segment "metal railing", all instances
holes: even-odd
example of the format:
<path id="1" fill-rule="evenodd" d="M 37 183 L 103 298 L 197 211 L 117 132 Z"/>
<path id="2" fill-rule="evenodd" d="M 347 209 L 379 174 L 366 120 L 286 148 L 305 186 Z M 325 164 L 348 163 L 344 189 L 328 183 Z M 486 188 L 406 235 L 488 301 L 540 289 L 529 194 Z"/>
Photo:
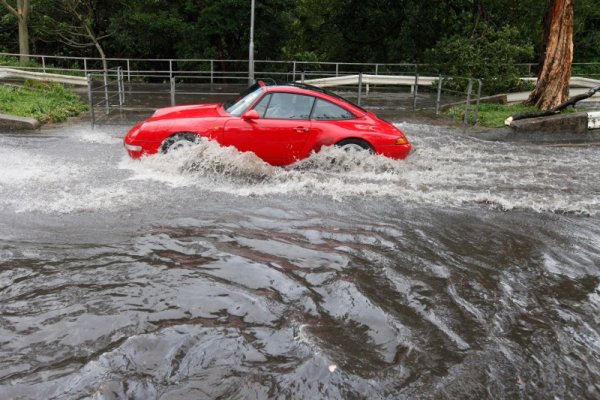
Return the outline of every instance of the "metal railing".
<path id="1" fill-rule="evenodd" d="M 120 113 L 125 103 L 125 91 L 124 76 L 122 68 L 118 67 L 100 74 L 88 74 L 88 102 L 90 113 L 92 127 L 102 121 L 102 117 L 98 112 L 99 107 L 103 109 L 104 118 L 108 118 L 113 110 L 117 109 Z M 96 83 L 100 80 L 100 84 Z"/>
<path id="2" fill-rule="evenodd" d="M 103 73 L 88 73 L 88 99 L 92 126 L 103 124 L 128 124 L 145 118 L 157 108 L 177 105 L 221 101 L 235 96 L 247 86 L 246 81 L 223 84 L 207 82 L 203 76 L 174 73 L 169 79 L 162 75 L 136 75 L 139 79 L 127 82 L 125 70 L 117 68 Z M 425 112 L 439 114 L 442 103 L 463 104 L 465 108 L 464 122 L 466 126 L 474 114 L 476 124 L 482 85 L 481 80 L 440 76 L 435 79 L 418 75 L 401 77 L 404 82 L 409 77 L 411 81 L 407 88 L 394 84 L 373 84 L 363 78 L 364 74 L 359 72 L 354 83 L 331 87 L 329 88 L 361 106 L 372 109 L 380 114 L 396 115 L 405 112 Z M 306 82 L 306 71 L 297 76 L 299 81 Z M 454 89 L 459 81 L 466 91 Z M 256 79 L 267 79 L 258 74 Z M 395 76 L 384 76 L 390 78 Z"/>
<path id="3" fill-rule="evenodd" d="M 103 60 L 107 63 L 109 69 L 121 68 L 127 81 L 135 80 L 137 75 L 161 75 L 170 78 L 179 73 L 188 73 L 204 77 L 206 82 L 215 83 L 236 80 L 248 80 L 248 60 L 186 59 L 156 59 L 108 58 L 104 60 L 96 57 L 81 57 L 38 55 L 28 55 L 32 61 L 29 66 L 19 68 L 43 72 L 52 72 L 85 76 L 91 73 L 103 73 Z M 435 64 L 415 63 L 367 63 L 270 60 L 255 60 L 255 73 L 264 76 L 276 77 L 280 80 L 296 81 L 302 72 L 307 76 L 337 76 L 362 73 L 378 75 L 383 74 L 438 75 L 441 66 Z M 572 63 L 573 74 L 600 78 L 600 63 Z M 524 76 L 536 76 L 538 63 L 516 63 Z M 0 57 L 17 59 L 21 54 L 9 53 L 0 53 Z"/>

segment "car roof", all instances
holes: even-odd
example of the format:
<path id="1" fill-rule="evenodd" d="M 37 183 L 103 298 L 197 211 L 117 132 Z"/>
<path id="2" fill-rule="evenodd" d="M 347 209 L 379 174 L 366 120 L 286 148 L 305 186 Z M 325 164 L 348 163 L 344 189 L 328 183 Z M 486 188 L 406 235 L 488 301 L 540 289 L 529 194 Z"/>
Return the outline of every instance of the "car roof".
<path id="1" fill-rule="evenodd" d="M 305 92 L 316 92 L 331 97 L 351 106 L 366 114 L 368 112 L 361 107 L 329 90 L 319 87 L 302 83 L 294 82 L 290 82 L 283 84 L 279 84 L 274 81 L 260 81 L 259 83 L 269 92 L 275 92 L 280 90 L 289 91 L 300 94 L 308 94 Z"/>

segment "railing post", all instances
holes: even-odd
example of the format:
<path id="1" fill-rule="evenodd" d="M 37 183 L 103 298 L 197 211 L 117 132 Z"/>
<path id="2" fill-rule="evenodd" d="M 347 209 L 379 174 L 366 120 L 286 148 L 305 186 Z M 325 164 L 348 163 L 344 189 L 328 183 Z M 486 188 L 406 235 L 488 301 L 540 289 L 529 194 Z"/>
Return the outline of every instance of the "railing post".
<path id="1" fill-rule="evenodd" d="M 375 75 L 378 75 L 379 64 L 375 64 Z"/>
<path id="2" fill-rule="evenodd" d="M 46 73 L 46 69 L 45 58 L 44 56 L 40 57 L 42 58 L 42 65 L 43 73 Z"/>
<path id="3" fill-rule="evenodd" d="M 339 76 L 339 63 L 336 63 L 336 71 L 335 71 L 336 73 L 336 77 Z"/>
<path id="4" fill-rule="evenodd" d="M 171 77 L 170 80 L 170 90 L 171 102 L 171 106 L 175 106 L 176 104 L 175 97 L 176 85 L 175 78 Z"/>
<path id="5" fill-rule="evenodd" d="M 467 96 L 465 112 L 464 121 L 463 123 L 465 127 L 468 125 L 469 121 L 470 106 L 472 89 L 472 85 L 473 83 L 471 78 L 469 78 L 467 90 Z"/>
<path id="6" fill-rule="evenodd" d="M 437 94 L 436 105 L 436 115 L 439 115 L 441 99 L 442 83 L 443 79 L 441 75 L 439 75 L 438 84 Z"/>
<path id="7" fill-rule="evenodd" d="M 128 79 L 128 83 L 132 82 L 131 81 L 131 72 L 130 63 L 130 59 L 128 59 L 126 60 L 127 66 L 127 71 Z"/>
<path id="8" fill-rule="evenodd" d="M 415 74 L 415 78 L 413 94 L 413 111 L 416 111 L 417 101 L 418 87 L 419 79 L 419 75 L 417 74 Z"/>
<path id="9" fill-rule="evenodd" d="M 293 61 L 293 75 L 292 82 L 295 82 L 296 80 L 296 61 Z"/>
<path id="10" fill-rule="evenodd" d="M 118 91 L 119 103 L 119 107 L 122 107 L 124 103 L 124 76 L 122 68 L 119 66 L 117 70 L 117 81 Z"/>
<path id="11" fill-rule="evenodd" d="M 104 87 L 105 101 L 106 115 L 109 115 L 110 112 L 109 107 L 109 101 L 108 82 L 108 77 L 107 72 L 105 69 L 103 74 L 104 78 Z"/>
<path id="12" fill-rule="evenodd" d="M 211 59 L 210 62 L 210 82 L 212 86 L 214 83 L 214 60 Z"/>
<path id="13" fill-rule="evenodd" d="M 479 124 L 478 123 L 478 114 L 480 102 L 482 87 L 482 81 L 481 79 L 477 79 L 478 84 L 478 88 L 476 104 L 474 119 L 475 121 L 475 125 Z"/>
<path id="14" fill-rule="evenodd" d="M 358 76 L 358 98 L 357 102 L 359 106 L 361 106 L 362 88 L 362 84 L 363 74 L 361 71 Z"/>
<path id="15" fill-rule="evenodd" d="M 301 83 L 304 83 L 305 79 L 305 72 L 303 69 L 301 72 Z"/>
<path id="16" fill-rule="evenodd" d="M 85 76 L 88 76 L 87 65 L 87 58 L 84 58 L 84 72 Z"/>
<path id="17" fill-rule="evenodd" d="M 170 59 L 169 62 L 169 78 L 172 79 L 173 77 L 173 60 Z"/>
<path id="18" fill-rule="evenodd" d="M 88 73 L 87 77 L 88 89 L 88 101 L 90 112 L 91 123 L 92 129 L 94 128 L 95 124 L 94 103 L 93 105 L 93 91 L 92 93 L 93 86 L 93 82 L 92 75 Z"/>

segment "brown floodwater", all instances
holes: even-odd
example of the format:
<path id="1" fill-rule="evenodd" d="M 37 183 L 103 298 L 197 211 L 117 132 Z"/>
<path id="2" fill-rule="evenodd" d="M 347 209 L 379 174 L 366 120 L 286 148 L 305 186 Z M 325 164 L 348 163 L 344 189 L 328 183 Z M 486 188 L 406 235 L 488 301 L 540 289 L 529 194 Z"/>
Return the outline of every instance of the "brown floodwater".
<path id="1" fill-rule="evenodd" d="M 252 156 L 204 142 L 172 154 L 131 161 L 120 145 L 124 128 L 90 128 L 86 125 L 58 126 L 33 135 L 0 135 L 0 399 L 98 399 L 249 399 L 584 398 L 600 398 L 600 152 L 598 147 L 556 147 L 479 141 L 435 125 L 399 123 L 416 148 L 407 160 L 398 161 L 328 149 L 290 168 L 273 168 Z"/>

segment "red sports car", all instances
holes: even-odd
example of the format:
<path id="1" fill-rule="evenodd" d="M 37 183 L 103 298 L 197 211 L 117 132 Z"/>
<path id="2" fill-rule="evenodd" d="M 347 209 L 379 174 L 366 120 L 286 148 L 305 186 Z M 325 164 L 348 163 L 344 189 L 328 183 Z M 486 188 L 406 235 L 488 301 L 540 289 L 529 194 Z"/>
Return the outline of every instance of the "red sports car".
<path id="1" fill-rule="evenodd" d="M 247 89 L 235 100 L 222 104 L 204 104 L 163 108 L 156 111 L 153 116 L 133 127 L 124 138 L 124 145 L 130 156 L 134 158 L 159 152 L 167 152 L 187 142 L 203 137 L 213 140 L 224 146 L 233 146 L 241 152 L 251 151 L 268 163 L 274 165 L 287 165 L 308 157 L 313 151 L 317 152 L 324 146 L 336 145 L 348 150 L 365 150 L 396 159 L 403 159 L 410 153 L 411 145 L 405 136 L 398 128 L 327 90 L 303 84 L 291 83 L 283 85 L 271 84 L 260 81 Z"/>

